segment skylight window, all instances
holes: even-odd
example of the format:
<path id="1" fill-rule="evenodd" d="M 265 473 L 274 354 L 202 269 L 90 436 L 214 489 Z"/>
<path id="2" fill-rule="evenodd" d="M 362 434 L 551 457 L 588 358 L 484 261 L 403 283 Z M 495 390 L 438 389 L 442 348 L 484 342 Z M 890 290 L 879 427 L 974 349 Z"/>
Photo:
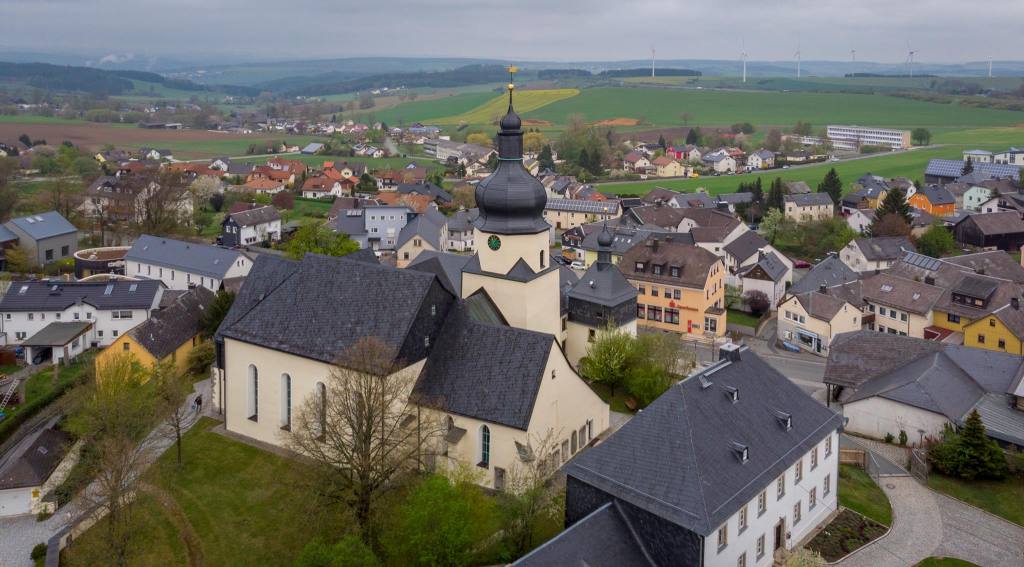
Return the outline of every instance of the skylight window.
<path id="1" fill-rule="evenodd" d="M 114 287 L 114 283 L 110 283 L 109 285 L 108 283 L 104 290 L 103 295 L 107 296 L 111 295 Z"/>
<path id="2" fill-rule="evenodd" d="M 881 286 L 881 288 L 880 288 L 882 292 L 890 292 L 894 289 L 891 285 L 886 284 Z"/>
<path id="3" fill-rule="evenodd" d="M 19 295 L 24 295 L 27 291 L 29 287 L 28 285 L 22 285 L 19 290 Z"/>
<path id="4" fill-rule="evenodd" d="M 133 283 L 132 283 L 129 288 L 129 293 L 134 293 L 137 291 L 138 285 L 139 284 Z"/>

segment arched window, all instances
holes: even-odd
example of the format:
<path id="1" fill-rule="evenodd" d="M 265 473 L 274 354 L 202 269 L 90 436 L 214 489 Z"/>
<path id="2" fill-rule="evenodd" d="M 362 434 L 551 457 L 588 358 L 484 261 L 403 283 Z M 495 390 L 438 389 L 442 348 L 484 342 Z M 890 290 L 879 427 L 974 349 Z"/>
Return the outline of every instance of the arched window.
<path id="1" fill-rule="evenodd" d="M 482 425 L 480 431 L 480 461 L 477 465 L 485 468 L 489 467 L 490 447 L 490 433 L 489 429 L 486 425 Z"/>
<path id="2" fill-rule="evenodd" d="M 573 430 L 570 438 L 571 446 L 571 453 L 574 455 L 578 448 L 578 444 L 577 434 L 575 430 Z"/>
<path id="3" fill-rule="evenodd" d="M 545 268 L 545 251 L 541 250 L 539 254 L 540 268 Z"/>
<path id="4" fill-rule="evenodd" d="M 280 417 L 281 423 L 281 428 L 287 430 L 291 430 L 292 406 L 292 387 L 290 375 L 286 373 L 281 375 L 281 413 Z"/>
<path id="5" fill-rule="evenodd" d="M 249 420 L 258 421 L 259 382 L 257 369 L 254 365 L 250 364 L 248 368 L 248 406 Z"/>
<path id="6" fill-rule="evenodd" d="M 327 398 L 326 386 L 321 382 L 317 382 L 315 389 L 315 393 L 317 406 L 318 432 L 318 437 L 322 438 L 326 435 L 327 423 Z"/>

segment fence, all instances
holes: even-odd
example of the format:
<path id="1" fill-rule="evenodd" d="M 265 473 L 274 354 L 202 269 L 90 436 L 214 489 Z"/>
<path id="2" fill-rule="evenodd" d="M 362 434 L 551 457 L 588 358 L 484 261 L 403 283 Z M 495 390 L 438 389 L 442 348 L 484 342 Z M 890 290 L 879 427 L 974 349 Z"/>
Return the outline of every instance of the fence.
<path id="1" fill-rule="evenodd" d="M 847 448 L 839 448 L 839 464 L 853 465 L 863 469 L 873 480 L 878 485 L 881 472 L 881 468 L 872 452 L 862 448 L 854 448 L 861 445 L 847 436 L 842 437 L 842 443 Z"/>
<path id="2" fill-rule="evenodd" d="M 922 483 L 927 484 L 928 477 L 930 472 L 930 464 L 928 463 L 926 450 L 922 449 L 913 449 L 910 454 L 910 473 L 915 479 Z"/>

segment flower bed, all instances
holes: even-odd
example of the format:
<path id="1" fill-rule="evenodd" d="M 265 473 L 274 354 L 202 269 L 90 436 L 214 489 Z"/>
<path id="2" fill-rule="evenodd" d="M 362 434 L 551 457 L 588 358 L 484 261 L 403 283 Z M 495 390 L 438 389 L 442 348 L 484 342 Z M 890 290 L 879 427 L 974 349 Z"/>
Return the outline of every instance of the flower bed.
<path id="1" fill-rule="evenodd" d="M 855 550 L 878 538 L 886 532 L 886 527 L 851 510 L 844 508 L 831 523 L 823 529 L 807 544 L 807 548 L 817 552 L 828 562 L 833 562 L 844 557 Z"/>

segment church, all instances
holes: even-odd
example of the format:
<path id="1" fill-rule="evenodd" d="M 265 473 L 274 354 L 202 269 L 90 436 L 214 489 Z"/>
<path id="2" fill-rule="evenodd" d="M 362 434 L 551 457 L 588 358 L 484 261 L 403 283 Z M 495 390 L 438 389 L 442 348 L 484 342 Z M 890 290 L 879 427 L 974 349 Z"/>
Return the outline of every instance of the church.
<path id="1" fill-rule="evenodd" d="M 502 490 L 508 473 L 520 463 L 539 458 L 552 469 L 567 461 L 609 427 L 609 408 L 573 369 L 599 331 L 610 325 L 635 334 L 636 291 L 610 261 L 611 234 L 602 239 L 604 255 L 577 281 L 562 286 L 558 265 L 550 259 L 550 228 L 543 216 L 547 196 L 542 184 L 524 168 L 521 120 L 513 109 L 510 83 L 508 113 L 500 120 L 498 167 L 474 190 L 479 212 L 474 229 L 475 240 L 483 244 L 475 255 L 435 254 L 432 260 L 402 269 L 382 265 L 366 250 L 340 258 L 309 254 L 299 262 L 261 255 L 216 334 L 218 364 L 212 402 L 224 417 L 226 430 L 274 445 L 286 446 L 294 411 L 322 388 L 339 356 L 363 338 L 379 339 L 394 350 L 400 373 L 414 383 L 410 397 L 423 411 L 434 412 L 446 429 L 433 463 L 438 467 L 476 467 L 483 486 Z M 533 449 L 543 438 L 548 454 L 534 456 Z"/>

